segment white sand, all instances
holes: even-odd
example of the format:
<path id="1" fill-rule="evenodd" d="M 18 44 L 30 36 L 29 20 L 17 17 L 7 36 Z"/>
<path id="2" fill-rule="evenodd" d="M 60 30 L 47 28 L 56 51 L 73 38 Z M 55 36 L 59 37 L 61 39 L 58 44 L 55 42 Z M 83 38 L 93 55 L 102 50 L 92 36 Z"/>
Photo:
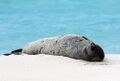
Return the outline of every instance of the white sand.
<path id="1" fill-rule="evenodd" d="M 25 56 L 20 55 L 16 56 L 18 55 L 4 56 L 0 56 L 0 81 L 120 81 L 120 55 L 106 55 L 106 57 L 104 61 L 102 62 L 88 62 L 80 60 L 77 60 L 65 57 L 60 56 L 56 56 L 46 55 L 40 54 L 42 55 L 23 55 Z"/>

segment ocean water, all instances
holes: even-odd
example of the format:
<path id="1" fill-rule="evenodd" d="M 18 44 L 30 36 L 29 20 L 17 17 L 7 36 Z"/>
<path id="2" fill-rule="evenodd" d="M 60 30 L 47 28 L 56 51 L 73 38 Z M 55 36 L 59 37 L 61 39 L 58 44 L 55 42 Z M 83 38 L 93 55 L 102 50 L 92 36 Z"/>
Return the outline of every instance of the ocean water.
<path id="1" fill-rule="evenodd" d="M 0 0 L 0 54 L 7 53 L 13 50 L 18 48 L 22 48 L 26 43 L 42 38 L 59 35 L 68 34 L 76 34 L 83 35 L 87 37 L 93 41 L 99 44 L 104 49 L 105 53 L 118 54 L 120 54 L 120 0 Z"/>

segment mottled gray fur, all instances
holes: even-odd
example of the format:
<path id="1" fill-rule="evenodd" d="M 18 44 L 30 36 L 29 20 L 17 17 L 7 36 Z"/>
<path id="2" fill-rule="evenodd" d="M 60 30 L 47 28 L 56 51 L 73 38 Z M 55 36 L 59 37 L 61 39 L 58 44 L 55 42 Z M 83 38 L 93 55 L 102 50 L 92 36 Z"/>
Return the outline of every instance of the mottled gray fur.
<path id="1" fill-rule="evenodd" d="M 25 53 L 29 55 L 43 54 L 56 55 L 60 56 L 64 56 L 77 59 L 82 59 L 90 61 L 102 61 L 104 58 L 104 52 L 102 48 L 98 45 L 94 43 L 85 37 L 84 36 L 74 35 L 61 35 L 63 36 L 59 36 L 45 39 L 35 41 L 27 44 L 24 48 L 15 50 L 10 53 L 6 54 L 3 55 L 9 56 L 7 55 L 14 54 L 19 55 L 23 53 Z"/>
<path id="2" fill-rule="evenodd" d="M 61 36 L 50 38 L 39 40 L 29 43 L 26 45 L 22 52 L 25 53 L 32 55 L 35 54 L 45 54 L 56 55 L 65 56 L 73 58 L 78 58 L 78 59 L 83 57 L 84 55 L 85 57 L 84 48 L 90 44 L 91 44 L 91 41 L 87 39 L 84 38 L 84 37 L 77 35 L 64 35 L 62 36 Z"/>

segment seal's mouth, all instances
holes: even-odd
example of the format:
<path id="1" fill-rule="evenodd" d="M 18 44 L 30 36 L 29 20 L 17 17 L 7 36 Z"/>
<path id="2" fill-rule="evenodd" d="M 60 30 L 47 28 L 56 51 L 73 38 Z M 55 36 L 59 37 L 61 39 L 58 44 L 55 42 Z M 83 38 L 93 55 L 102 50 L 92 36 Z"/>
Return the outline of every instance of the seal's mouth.
<path id="1" fill-rule="evenodd" d="M 95 57 L 90 60 L 92 61 L 102 61 L 104 59 L 98 58 L 100 57 Z"/>

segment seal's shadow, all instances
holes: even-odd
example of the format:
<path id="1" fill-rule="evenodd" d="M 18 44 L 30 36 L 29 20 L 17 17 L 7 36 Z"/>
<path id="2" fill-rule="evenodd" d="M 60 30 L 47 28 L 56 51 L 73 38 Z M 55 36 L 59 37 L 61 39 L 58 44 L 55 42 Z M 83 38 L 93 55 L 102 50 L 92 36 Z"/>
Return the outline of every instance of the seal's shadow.
<path id="1" fill-rule="evenodd" d="M 94 62 L 84 61 L 84 64 L 82 65 L 111 65 L 110 60 L 107 58 L 106 57 L 103 61 L 99 62 Z"/>

